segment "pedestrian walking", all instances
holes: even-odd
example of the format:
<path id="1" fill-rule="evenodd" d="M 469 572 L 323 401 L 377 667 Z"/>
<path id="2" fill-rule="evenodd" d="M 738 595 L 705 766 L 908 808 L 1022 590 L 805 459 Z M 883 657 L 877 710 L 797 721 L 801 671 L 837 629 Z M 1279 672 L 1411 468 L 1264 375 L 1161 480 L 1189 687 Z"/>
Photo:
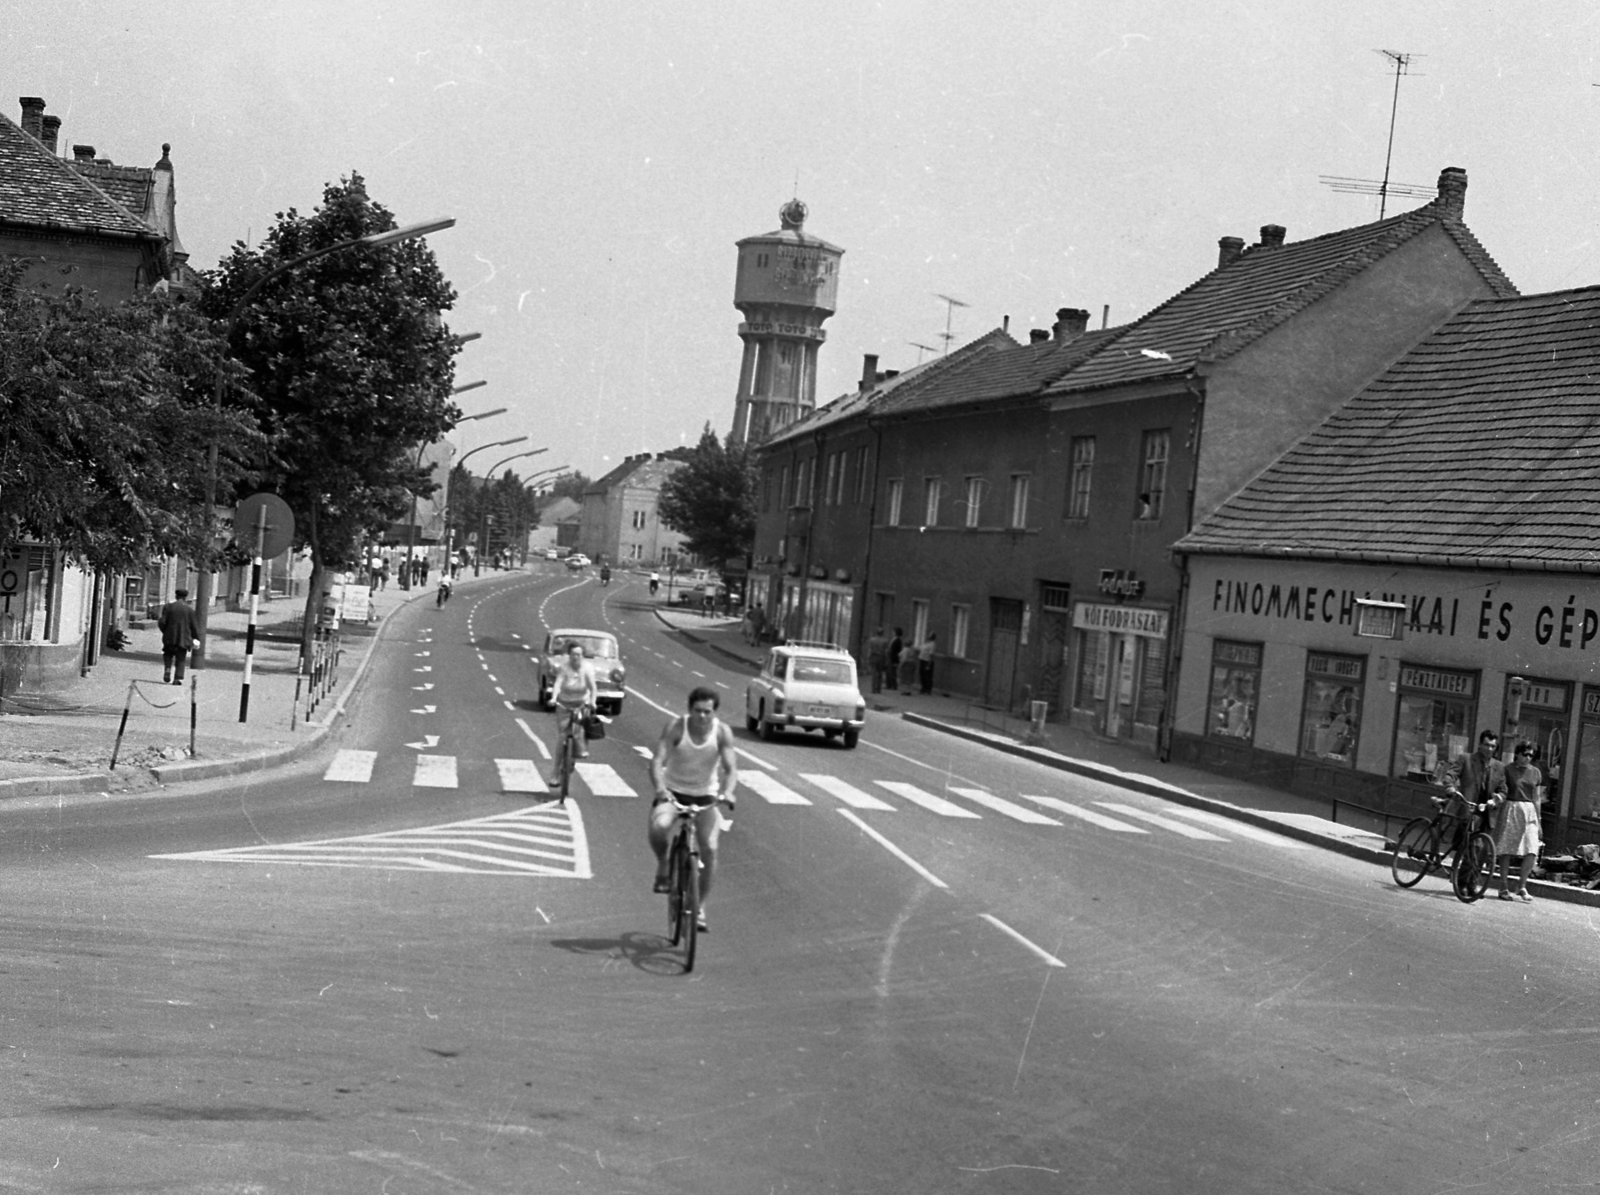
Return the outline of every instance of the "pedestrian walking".
<path id="1" fill-rule="evenodd" d="M 900 662 L 904 649 L 903 633 L 901 627 L 895 627 L 893 636 L 889 644 L 886 660 L 886 680 L 891 688 L 897 687 L 897 678 Z"/>
<path id="2" fill-rule="evenodd" d="M 1505 800 L 1498 812 L 1495 828 L 1495 846 L 1499 864 L 1499 899 L 1533 902 L 1527 884 L 1533 863 L 1540 849 L 1542 837 L 1538 806 L 1538 794 L 1543 778 L 1539 768 L 1532 763 L 1533 746 L 1523 740 L 1516 745 L 1512 763 L 1504 768 L 1507 791 Z M 1510 889 L 1510 866 L 1513 856 L 1519 860 L 1519 884 L 1515 894 Z"/>
<path id="3" fill-rule="evenodd" d="M 886 668 L 890 643 L 881 624 L 868 639 L 867 648 L 867 657 L 868 667 L 871 677 L 871 691 L 876 694 L 881 692 L 884 674 Z"/>
<path id="4" fill-rule="evenodd" d="M 158 625 L 162 634 L 163 682 L 181 685 L 183 681 L 189 652 L 199 644 L 199 632 L 197 614 L 187 601 L 188 589 L 180 588 L 175 591 L 175 600 L 165 605 L 158 617 Z"/>
<path id="5" fill-rule="evenodd" d="M 901 694 L 910 695 L 917 685 L 919 673 L 920 656 L 918 644 L 906 644 L 901 650 L 897 680 L 897 689 Z"/>
<path id="6" fill-rule="evenodd" d="M 925 695 L 931 694 L 933 685 L 934 665 L 937 647 L 936 635 L 930 631 L 925 640 L 919 647 L 918 657 L 920 688 L 921 693 Z"/>

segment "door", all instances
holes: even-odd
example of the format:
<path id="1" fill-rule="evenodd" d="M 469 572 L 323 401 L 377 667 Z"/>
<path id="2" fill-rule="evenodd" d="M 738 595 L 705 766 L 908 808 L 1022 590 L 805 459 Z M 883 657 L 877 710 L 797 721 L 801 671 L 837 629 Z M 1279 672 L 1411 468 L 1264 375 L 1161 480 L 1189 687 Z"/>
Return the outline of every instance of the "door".
<path id="1" fill-rule="evenodd" d="M 1006 599 L 991 599 L 991 632 L 989 638 L 985 699 L 987 704 L 1008 710 L 1012 707 L 1016 678 L 1017 662 L 1023 618 L 1023 602 Z"/>
<path id="2" fill-rule="evenodd" d="M 1067 646 L 1071 619 L 1067 612 L 1047 609 L 1041 615 L 1039 630 L 1039 657 L 1038 682 L 1035 698 L 1048 701 L 1052 713 L 1060 711 L 1066 668 Z"/>

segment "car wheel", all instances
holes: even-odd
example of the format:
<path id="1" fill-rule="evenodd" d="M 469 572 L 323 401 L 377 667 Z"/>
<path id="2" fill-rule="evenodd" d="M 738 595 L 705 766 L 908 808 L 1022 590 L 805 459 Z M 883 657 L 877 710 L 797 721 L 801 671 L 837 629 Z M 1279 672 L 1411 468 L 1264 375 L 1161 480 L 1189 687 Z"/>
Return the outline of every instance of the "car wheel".
<path id="1" fill-rule="evenodd" d="M 765 719 L 764 704 L 758 714 L 759 734 L 763 741 L 771 742 L 776 738 L 777 728 L 775 724 Z"/>
<path id="2" fill-rule="evenodd" d="M 826 739 L 831 742 L 840 736 L 841 732 L 839 729 L 824 729 L 823 733 Z"/>
<path id="3" fill-rule="evenodd" d="M 745 721 L 748 732 L 755 733 L 759 727 L 759 721 L 757 717 L 748 713 L 748 710 Z"/>
<path id="4" fill-rule="evenodd" d="M 855 730 L 845 730 L 843 733 L 843 744 L 846 749 L 852 749 L 856 747 L 859 740 L 859 731 Z"/>

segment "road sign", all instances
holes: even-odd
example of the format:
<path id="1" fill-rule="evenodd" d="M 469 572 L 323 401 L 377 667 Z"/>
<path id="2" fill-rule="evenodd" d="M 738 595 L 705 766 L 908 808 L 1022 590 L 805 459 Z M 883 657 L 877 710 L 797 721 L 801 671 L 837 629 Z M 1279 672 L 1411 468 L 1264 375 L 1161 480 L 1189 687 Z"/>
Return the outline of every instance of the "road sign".
<path id="1" fill-rule="evenodd" d="M 256 535 L 261 513 L 265 512 L 265 531 L 259 554 L 265 559 L 277 556 L 291 546 L 294 533 L 294 517 L 286 502 L 275 494 L 263 492 L 254 495 L 239 504 L 234 517 L 234 531 L 236 540 L 246 551 L 254 553 L 256 546 Z"/>

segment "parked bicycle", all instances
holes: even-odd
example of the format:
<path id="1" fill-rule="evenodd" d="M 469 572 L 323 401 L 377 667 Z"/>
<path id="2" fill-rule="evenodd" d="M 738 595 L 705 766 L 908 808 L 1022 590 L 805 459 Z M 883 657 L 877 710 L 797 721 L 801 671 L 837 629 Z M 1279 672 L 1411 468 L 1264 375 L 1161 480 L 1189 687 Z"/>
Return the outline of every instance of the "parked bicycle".
<path id="1" fill-rule="evenodd" d="M 1454 894 L 1464 903 L 1473 903 L 1482 897 L 1488 886 L 1495 866 L 1494 840 L 1483 828 L 1482 817 L 1487 805 L 1468 803 L 1460 792 L 1452 790 L 1444 796 L 1429 797 L 1437 812 L 1431 817 L 1418 817 L 1407 823 L 1396 840 L 1391 859 L 1391 871 L 1396 883 L 1403 888 L 1412 888 L 1428 874 L 1448 868 Z"/>
<path id="2" fill-rule="evenodd" d="M 685 804 L 668 797 L 676 815 L 668 850 L 669 877 L 667 890 L 670 943 L 674 946 L 683 945 L 685 954 L 684 972 L 692 971 L 695 964 L 701 907 L 701 860 L 698 836 L 695 831 L 695 818 L 704 811 L 704 806 Z M 722 830 L 731 829 L 731 819 L 723 818 Z"/>

